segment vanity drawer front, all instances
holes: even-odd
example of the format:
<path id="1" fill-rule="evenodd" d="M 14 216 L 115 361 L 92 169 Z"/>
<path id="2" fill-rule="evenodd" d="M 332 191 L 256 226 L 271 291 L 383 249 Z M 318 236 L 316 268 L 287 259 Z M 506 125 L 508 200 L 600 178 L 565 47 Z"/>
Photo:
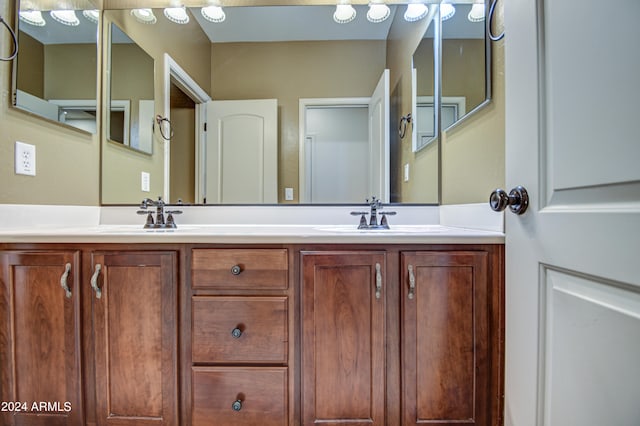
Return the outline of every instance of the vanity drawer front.
<path id="1" fill-rule="evenodd" d="M 273 289 L 280 290 L 287 289 L 288 258 L 286 249 L 193 249 L 192 254 L 192 288 L 240 289 Z"/>
<path id="2" fill-rule="evenodd" d="M 192 301 L 192 362 L 199 363 L 286 363 L 288 352 L 288 303 L 286 297 L 265 297 L 193 296 Z"/>
<path id="3" fill-rule="evenodd" d="M 288 410 L 288 375 L 286 367 L 192 367 L 192 392 L 193 403 L 192 426 L 225 425 L 241 426 L 246 425 L 279 426 L 287 424 Z"/>

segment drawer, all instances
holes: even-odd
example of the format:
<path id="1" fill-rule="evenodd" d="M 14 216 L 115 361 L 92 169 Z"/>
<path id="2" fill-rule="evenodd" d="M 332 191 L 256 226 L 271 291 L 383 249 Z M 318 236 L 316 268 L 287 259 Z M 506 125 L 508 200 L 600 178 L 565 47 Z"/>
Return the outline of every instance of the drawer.
<path id="1" fill-rule="evenodd" d="M 288 258 L 286 249 L 193 249 L 192 254 L 192 288 L 239 289 L 286 289 L 288 280 Z"/>
<path id="2" fill-rule="evenodd" d="M 288 352 L 288 306 L 287 297 L 214 296 L 193 296 L 192 301 L 192 363 L 235 363 L 239 362 L 254 363 L 286 363 Z"/>
<path id="3" fill-rule="evenodd" d="M 260 426 L 282 426 L 288 424 L 288 375 L 286 367 L 192 367 L 192 395 L 193 401 L 192 426 L 224 425 L 245 426 L 251 425 Z"/>

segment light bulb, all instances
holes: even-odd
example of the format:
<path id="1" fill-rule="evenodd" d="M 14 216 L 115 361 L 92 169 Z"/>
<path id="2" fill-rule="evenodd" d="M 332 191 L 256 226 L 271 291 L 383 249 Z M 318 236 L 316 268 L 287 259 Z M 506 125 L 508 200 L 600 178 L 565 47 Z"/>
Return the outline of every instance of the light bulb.
<path id="1" fill-rule="evenodd" d="M 342 24 L 350 22 L 356 17 L 356 11 L 351 4 L 338 4 L 334 13 L 333 18 L 335 22 Z"/>
<path id="2" fill-rule="evenodd" d="M 417 21 L 422 19 L 427 16 L 428 10 L 428 6 L 422 3 L 409 3 L 404 15 L 404 19 L 409 22 Z"/>
<path id="3" fill-rule="evenodd" d="M 390 16 L 390 11 L 389 7 L 385 4 L 381 3 L 372 3 L 369 5 L 369 9 L 367 13 L 367 18 L 370 22 L 375 23 L 383 22 L 385 20 Z"/>
<path id="4" fill-rule="evenodd" d="M 173 7 L 169 8 L 164 8 L 164 15 L 171 21 L 178 24 L 187 24 L 189 21 L 189 17 L 184 7 Z"/>
<path id="5" fill-rule="evenodd" d="M 221 6 L 206 6 L 201 9 L 201 13 L 204 18 L 211 22 L 218 23 L 225 21 L 226 15 Z"/>
<path id="6" fill-rule="evenodd" d="M 158 21 L 153 12 L 151 8 L 142 8 L 140 9 L 134 9 L 131 11 L 131 15 L 134 16 L 137 21 L 144 24 L 154 24 Z"/>
<path id="7" fill-rule="evenodd" d="M 42 16 L 41 11 L 37 10 L 27 10 L 19 12 L 19 19 L 31 25 L 41 27 L 46 25 L 46 22 Z"/>
<path id="8" fill-rule="evenodd" d="M 75 13 L 74 10 L 52 10 L 50 13 L 51 17 L 58 22 L 68 26 L 79 26 L 80 22 Z"/>
<path id="9" fill-rule="evenodd" d="M 479 22 L 484 21 L 485 17 L 485 7 L 484 3 L 474 3 L 468 15 L 468 20 L 472 22 Z"/>

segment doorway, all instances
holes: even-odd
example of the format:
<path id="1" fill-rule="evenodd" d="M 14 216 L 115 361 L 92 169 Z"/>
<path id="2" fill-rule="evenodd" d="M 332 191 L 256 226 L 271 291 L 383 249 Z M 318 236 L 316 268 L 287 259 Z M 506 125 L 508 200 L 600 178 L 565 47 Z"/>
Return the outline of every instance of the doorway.
<path id="1" fill-rule="evenodd" d="M 174 203 L 180 200 L 185 203 L 196 203 L 195 187 L 196 167 L 195 149 L 196 135 L 196 103 L 175 84 L 175 80 L 171 78 L 170 89 L 170 107 L 171 125 L 173 132 L 171 139 L 170 162 L 171 177 L 170 182 L 170 192 L 171 198 L 168 202 Z"/>

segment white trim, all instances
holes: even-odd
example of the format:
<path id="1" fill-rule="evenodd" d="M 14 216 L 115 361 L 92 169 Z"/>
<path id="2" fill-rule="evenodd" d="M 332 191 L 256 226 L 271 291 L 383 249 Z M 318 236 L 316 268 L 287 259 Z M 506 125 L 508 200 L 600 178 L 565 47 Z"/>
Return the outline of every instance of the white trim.
<path id="1" fill-rule="evenodd" d="M 204 130 L 204 125 L 206 121 L 206 103 L 212 99 L 199 85 L 169 54 L 164 53 L 164 71 L 163 76 L 164 98 L 163 107 L 164 117 L 170 120 L 170 91 L 171 79 L 173 78 L 177 86 L 196 103 L 195 122 L 196 129 L 195 134 L 196 138 L 195 145 L 195 195 L 197 203 L 202 203 L 205 196 L 204 175 L 204 167 L 206 143 L 206 134 Z M 164 141 L 164 199 L 169 201 L 170 177 L 170 141 Z"/>
<path id="2" fill-rule="evenodd" d="M 306 190 L 306 155 L 305 148 L 306 112 L 307 108 L 312 107 L 364 107 L 369 108 L 370 97 L 354 97 L 350 98 L 299 98 L 299 189 L 299 203 L 310 203 L 309 196 Z"/>

